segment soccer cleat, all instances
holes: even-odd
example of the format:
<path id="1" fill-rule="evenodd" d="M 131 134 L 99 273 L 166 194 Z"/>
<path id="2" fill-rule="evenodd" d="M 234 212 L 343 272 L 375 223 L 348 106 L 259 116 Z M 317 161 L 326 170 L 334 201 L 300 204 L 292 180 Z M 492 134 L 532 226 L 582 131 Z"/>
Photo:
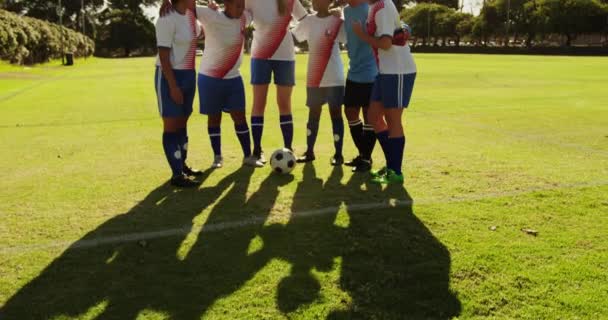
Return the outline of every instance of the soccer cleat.
<path id="1" fill-rule="evenodd" d="M 199 186 L 200 184 L 199 182 L 189 179 L 185 174 L 181 174 L 183 175 L 176 176 L 172 178 L 171 177 L 170 184 L 176 187 L 183 188 L 194 188 Z"/>
<path id="2" fill-rule="evenodd" d="M 394 170 L 390 169 L 386 170 L 386 175 L 372 178 L 371 182 L 373 183 L 380 184 L 402 184 L 404 183 L 404 179 L 403 174 L 397 174 Z"/>
<path id="3" fill-rule="evenodd" d="M 372 179 L 373 178 L 375 178 L 385 176 L 387 172 L 387 168 L 386 166 L 381 169 L 377 171 L 371 172 Z"/>
<path id="4" fill-rule="evenodd" d="M 261 151 L 259 153 L 254 151 L 253 156 L 255 156 L 257 160 L 261 162 L 262 164 L 266 164 L 267 162 L 266 157 L 265 159 L 264 153 L 265 152 Z"/>
<path id="5" fill-rule="evenodd" d="M 313 152 L 305 152 L 301 157 L 297 158 L 296 162 L 299 163 L 305 163 L 314 161 L 316 158 Z"/>
<path id="6" fill-rule="evenodd" d="M 242 164 L 246 166 L 255 167 L 257 168 L 265 166 L 264 165 L 257 157 L 252 155 L 253 156 L 245 157 L 243 160 Z"/>
<path id="7" fill-rule="evenodd" d="M 360 163 L 352 168 L 352 172 L 369 172 L 371 169 L 371 161 L 362 159 Z"/>
<path id="8" fill-rule="evenodd" d="M 337 154 L 333 156 L 330 162 L 332 166 L 339 166 L 343 164 L 344 163 L 344 159 L 342 155 L 337 155 Z"/>
<path id="9" fill-rule="evenodd" d="M 350 161 L 344 163 L 344 165 L 352 167 L 357 167 L 362 162 L 362 158 L 360 155 L 354 158 Z"/>
<path id="10" fill-rule="evenodd" d="M 191 177 L 199 177 L 203 175 L 203 172 L 197 169 L 193 169 L 188 166 L 184 164 L 183 171 L 184 174 Z"/>
<path id="11" fill-rule="evenodd" d="M 216 155 L 214 158 L 214 160 L 211 167 L 216 169 L 219 168 L 223 167 L 223 157 L 220 155 Z"/>

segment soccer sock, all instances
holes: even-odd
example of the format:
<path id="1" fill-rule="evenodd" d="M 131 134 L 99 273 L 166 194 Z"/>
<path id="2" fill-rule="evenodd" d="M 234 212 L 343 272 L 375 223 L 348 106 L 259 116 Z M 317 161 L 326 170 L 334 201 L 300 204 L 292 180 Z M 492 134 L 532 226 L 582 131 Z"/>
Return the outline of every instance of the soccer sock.
<path id="1" fill-rule="evenodd" d="M 217 126 L 219 127 L 208 127 L 208 132 L 212 148 L 215 156 L 221 155 L 221 127 Z"/>
<path id="2" fill-rule="evenodd" d="M 341 117 L 337 118 L 333 118 L 332 121 L 332 126 L 335 150 L 336 150 L 336 155 L 342 155 L 343 145 L 344 129 L 344 125 L 343 121 Z"/>
<path id="3" fill-rule="evenodd" d="M 376 133 L 376 134 L 378 141 L 382 148 L 386 161 L 386 165 L 389 169 L 390 167 L 390 155 L 389 157 L 390 151 L 389 144 L 388 130 L 386 130 Z"/>
<path id="4" fill-rule="evenodd" d="M 363 158 L 367 160 L 371 160 L 372 155 L 376 142 L 376 134 L 375 134 L 373 126 L 366 123 L 363 127 L 362 140 L 361 144 L 362 144 L 364 152 L 362 152 L 362 154 Z"/>
<path id="5" fill-rule="evenodd" d="M 280 125 L 283 136 L 284 144 L 285 148 L 292 149 L 293 131 L 293 121 L 292 116 L 293 115 L 290 114 L 286 115 L 281 115 L 280 118 Z"/>
<path id="6" fill-rule="evenodd" d="M 309 119 L 308 123 L 307 124 L 307 153 L 314 153 L 314 147 L 318 133 L 319 127 L 319 120 L 317 120 Z"/>
<path id="7" fill-rule="evenodd" d="M 252 116 L 251 119 L 251 132 L 253 140 L 253 144 L 254 146 L 253 151 L 256 155 L 257 154 L 261 153 L 262 149 L 261 148 L 261 142 L 263 130 L 264 122 L 264 117 L 262 116 Z"/>
<path id="8" fill-rule="evenodd" d="M 182 154 L 180 144 L 180 134 L 176 132 L 164 132 L 162 138 L 163 148 L 168 162 L 171 168 L 173 177 L 179 176 L 183 174 L 183 165 Z"/>
<path id="9" fill-rule="evenodd" d="M 237 136 L 242 148 L 244 155 L 244 157 L 248 157 L 251 156 L 251 151 L 250 138 L 249 129 L 247 123 L 242 123 L 244 124 L 235 124 L 235 129 Z"/>
<path id="10" fill-rule="evenodd" d="M 180 144 L 184 167 L 187 157 L 188 142 L 189 140 L 186 127 L 185 127 L 181 129 L 177 132 L 180 134 Z"/>
<path id="11" fill-rule="evenodd" d="M 390 149 L 391 147 L 390 155 L 391 159 L 390 164 L 388 167 L 393 170 L 398 174 L 402 174 L 402 165 L 404 153 L 405 145 L 405 136 L 397 137 L 388 138 Z"/>
<path id="12" fill-rule="evenodd" d="M 349 123 L 350 133 L 354 143 L 358 150 L 360 155 L 364 155 L 365 154 L 365 150 L 363 146 L 363 125 L 362 120 L 358 119 L 354 121 L 349 121 Z"/>

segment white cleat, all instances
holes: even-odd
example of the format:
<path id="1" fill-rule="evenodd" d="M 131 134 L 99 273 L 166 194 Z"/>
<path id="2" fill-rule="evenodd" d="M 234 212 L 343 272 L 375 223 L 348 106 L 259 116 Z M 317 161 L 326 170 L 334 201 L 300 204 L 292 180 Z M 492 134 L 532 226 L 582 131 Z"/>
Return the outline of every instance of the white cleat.
<path id="1" fill-rule="evenodd" d="M 259 168 L 264 166 L 264 163 L 259 160 L 258 159 L 257 157 L 252 155 L 253 156 L 245 157 L 243 160 L 243 165 L 252 167 Z"/>
<path id="2" fill-rule="evenodd" d="M 222 168 L 223 166 L 223 157 L 220 155 L 216 155 L 214 158 L 214 160 L 211 167 L 215 169 Z"/>

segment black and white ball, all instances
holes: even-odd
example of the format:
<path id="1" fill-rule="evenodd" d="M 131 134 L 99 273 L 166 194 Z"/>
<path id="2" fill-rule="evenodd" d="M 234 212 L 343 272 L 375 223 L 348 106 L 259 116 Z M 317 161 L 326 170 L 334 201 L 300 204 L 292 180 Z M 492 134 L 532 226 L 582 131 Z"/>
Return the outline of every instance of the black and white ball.
<path id="1" fill-rule="evenodd" d="M 296 159 L 292 151 L 288 149 L 284 148 L 283 149 L 279 149 L 274 152 L 273 153 L 270 159 L 270 165 L 274 172 L 282 174 L 287 174 L 291 172 L 295 167 L 296 163 Z"/>

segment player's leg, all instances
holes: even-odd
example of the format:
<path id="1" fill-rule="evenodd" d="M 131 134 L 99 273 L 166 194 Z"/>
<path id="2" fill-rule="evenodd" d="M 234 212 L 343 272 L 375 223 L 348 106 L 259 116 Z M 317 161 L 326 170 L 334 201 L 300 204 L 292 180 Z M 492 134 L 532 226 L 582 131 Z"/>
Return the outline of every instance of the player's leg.
<path id="1" fill-rule="evenodd" d="M 183 174 L 182 143 L 180 131 L 186 122 L 186 115 L 181 105 L 177 105 L 170 96 L 168 83 L 162 74 L 162 71 L 156 67 L 155 78 L 155 90 L 156 90 L 159 112 L 163 122 L 163 132 L 162 139 L 163 149 L 168 163 L 172 171 L 171 184 L 180 187 L 194 187 L 198 185 L 196 182 L 189 179 Z M 179 79 L 181 84 L 184 79 Z M 176 78 L 180 76 L 176 75 Z"/>
<path id="2" fill-rule="evenodd" d="M 221 148 L 221 126 L 222 112 L 218 112 L 220 113 L 208 114 L 207 129 L 210 142 L 214 155 L 214 159 L 212 164 L 212 168 L 221 168 L 223 165 L 223 158 Z"/>
<path id="3" fill-rule="evenodd" d="M 371 168 L 373 150 L 377 139 L 376 136 L 373 125 L 369 120 L 368 113 L 370 103 L 373 84 L 366 84 L 361 87 L 361 94 L 359 98 L 361 102 L 364 122 L 362 136 L 362 140 L 361 144 L 363 149 L 362 158 L 360 165 L 354 168 L 353 171 L 362 172 L 368 172 Z"/>
<path id="4" fill-rule="evenodd" d="M 369 122 L 373 127 L 378 141 L 382 148 L 383 153 L 388 164 L 388 151 L 389 153 L 388 144 L 388 127 L 384 118 L 384 109 L 382 91 L 383 75 L 379 75 L 376 80 L 373 86 L 370 101 L 370 105 L 367 111 L 367 115 Z M 386 166 L 378 171 L 372 173 L 372 177 L 384 176 L 386 173 Z"/>
<path id="5" fill-rule="evenodd" d="M 293 134 L 293 123 L 291 99 L 292 95 L 293 87 L 295 84 L 295 61 L 271 61 L 274 74 L 274 80 L 277 90 L 277 103 L 280 115 L 280 124 L 285 148 L 292 150 Z"/>
<path id="6" fill-rule="evenodd" d="M 187 127 L 187 123 L 192 112 L 193 108 L 193 104 L 196 91 L 196 85 L 195 76 L 196 75 L 192 74 L 187 76 L 192 78 L 188 82 L 192 85 L 184 88 L 183 93 L 184 102 L 183 106 L 185 116 L 180 129 L 179 128 L 180 140 L 180 145 L 182 153 L 183 165 L 183 171 L 186 175 L 195 177 L 204 175 L 202 171 L 189 167 L 186 162 L 188 155 L 188 144 L 189 140 Z"/>
<path id="7" fill-rule="evenodd" d="M 357 95 L 357 83 L 356 83 L 347 79 L 346 84 L 344 98 L 344 103 L 345 107 L 344 112 L 348 122 L 350 134 L 355 145 L 358 151 L 358 155 L 352 160 L 345 163 L 348 166 L 357 166 L 361 160 L 362 152 L 362 145 L 363 123 L 360 117 L 360 111 L 361 109 L 356 97 Z"/>
<path id="8" fill-rule="evenodd" d="M 314 146 L 315 146 L 319 128 L 319 124 L 322 106 L 318 104 L 309 106 L 309 113 L 307 125 L 307 150 L 302 156 L 297 159 L 297 162 L 302 163 L 314 161 L 316 158 L 314 151 Z"/>
<path id="9" fill-rule="evenodd" d="M 416 74 L 405 74 L 403 75 L 397 75 L 397 97 L 394 103 L 388 103 L 393 101 L 393 97 L 388 97 L 385 101 L 386 105 L 392 107 L 385 107 L 385 115 L 387 122 L 389 133 L 388 143 L 390 158 L 386 179 L 386 183 L 403 183 L 404 179 L 402 171 L 402 166 L 405 148 L 406 140 L 404 133 L 402 118 L 403 112 L 409 105 L 413 89 Z"/>
<path id="10" fill-rule="evenodd" d="M 252 156 L 251 147 L 250 133 L 245 114 L 245 93 L 242 78 L 238 77 L 233 79 L 224 80 L 230 91 L 230 93 L 227 104 L 226 110 L 230 112 L 231 117 L 234 123 L 235 131 L 243 152 L 243 164 L 246 165 L 256 167 L 262 167 L 263 165 L 256 157 Z"/>
<path id="11" fill-rule="evenodd" d="M 327 97 L 332 124 L 333 140 L 334 141 L 335 153 L 331 160 L 331 165 L 337 166 L 344 164 L 343 151 L 344 125 L 342 115 L 342 109 L 344 93 L 344 86 L 338 86 L 327 88 Z"/>
<path id="12" fill-rule="evenodd" d="M 222 109 L 225 103 L 225 97 L 231 92 L 226 92 L 223 83 L 224 79 L 219 79 L 199 74 L 198 83 L 200 106 L 200 113 L 207 116 L 207 130 L 211 145 L 214 155 L 214 159 L 212 164 L 212 168 L 220 168 L 223 164 L 221 149 L 221 127 Z"/>
<path id="13" fill-rule="evenodd" d="M 251 115 L 251 130 L 253 141 L 253 154 L 260 160 L 265 163 L 261 142 L 262 138 L 264 123 L 264 114 L 267 102 L 268 88 L 270 83 L 272 70 L 269 60 L 255 59 L 251 59 L 251 83 L 253 87 L 253 105 Z"/>
<path id="14" fill-rule="evenodd" d="M 387 108 L 385 111 L 385 116 L 388 128 L 389 137 L 388 138 L 388 145 L 390 158 L 387 163 L 388 172 L 387 173 L 387 179 L 394 178 L 395 181 L 388 181 L 391 182 L 399 182 L 395 180 L 403 181 L 402 166 L 403 155 L 405 144 L 405 138 L 402 123 L 403 108 Z"/>

